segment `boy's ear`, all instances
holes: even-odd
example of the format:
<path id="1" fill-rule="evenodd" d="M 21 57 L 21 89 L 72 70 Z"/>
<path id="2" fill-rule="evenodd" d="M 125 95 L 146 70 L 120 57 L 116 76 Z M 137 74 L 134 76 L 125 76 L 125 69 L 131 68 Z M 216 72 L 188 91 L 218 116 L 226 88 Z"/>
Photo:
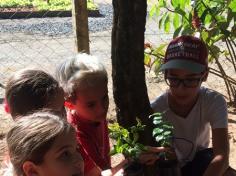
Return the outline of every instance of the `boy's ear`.
<path id="1" fill-rule="evenodd" d="M 69 101 L 65 101 L 64 104 L 65 107 L 71 110 L 75 109 L 75 108 L 74 104 Z"/>
<path id="2" fill-rule="evenodd" d="M 23 169 L 24 175 L 29 176 L 39 176 L 39 169 L 34 163 L 30 161 L 26 161 L 23 165 L 22 167 Z"/>
<path id="3" fill-rule="evenodd" d="M 203 73 L 203 77 L 202 81 L 205 82 L 207 80 L 209 72 L 209 68 L 207 68 L 207 70 Z"/>

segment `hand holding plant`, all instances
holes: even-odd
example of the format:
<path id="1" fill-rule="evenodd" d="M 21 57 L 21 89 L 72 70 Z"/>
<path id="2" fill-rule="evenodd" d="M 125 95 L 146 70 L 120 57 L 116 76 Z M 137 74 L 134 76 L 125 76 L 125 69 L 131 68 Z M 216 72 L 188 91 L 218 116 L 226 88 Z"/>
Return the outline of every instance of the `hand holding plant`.
<path id="1" fill-rule="evenodd" d="M 146 125 L 142 125 L 140 120 L 138 118 L 137 121 L 137 125 L 130 128 L 128 130 L 124 128 L 117 123 L 116 123 L 109 125 L 109 130 L 110 136 L 111 138 L 116 140 L 116 144 L 114 146 L 113 150 L 111 151 L 111 155 L 115 154 L 120 153 L 124 154 L 125 157 L 134 161 L 137 161 L 143 164 L 150 165 L 154 164 L 157 159 L 159 159 L 158 153 L 164 152 L 168 150 L 168 148 L 162 147 L 158 147 L 144 146 L 144 145 L 137 142 L 139 137 L 139 132 L 143 131 Z"/>
<path id="2" fill-rule="evenodd" d="M 134 159 L 132 160 L 136 160 L 138 159 L 141 152 L 146 151 L 146 147 L 140 143 L 137 142 L 139 137 L 139 132 L 144 130 L 145 125 L 142 125 L 140 120 L 138 118 L 137 121 L 137 125 L 135 126 L 133 126 L 128 129 L 126 129 L 118 124 L 119 123 L 116 123 L 109 125 L 109 133 L 111 138 L 115 140 L 116 140 L 116 144 L 114 146 L 113 150 L 111 151 L 111 155 L 118 154 L 116 153 L 121 153 L 127 158 Z"/>
<path id="3" fill-rule="evenodd" d="M 155 128 L 153 130 L 153 136 L 160 146 L 165 148 L 167 149 L 166 150 L 160 153 L 159 156 L 165 160 L 172 159 L 176 159 L 175 152 L 174 154 L 174 149 L 172 148 L 173 138 L 173 126 L 168 122 L 163 120 L 163 113 L 156 112 L 148 117 L 153 119 L 153 123 L 155 126 Z M 168 150 L 167 150 L 168 147 L 170 149 Z"/>

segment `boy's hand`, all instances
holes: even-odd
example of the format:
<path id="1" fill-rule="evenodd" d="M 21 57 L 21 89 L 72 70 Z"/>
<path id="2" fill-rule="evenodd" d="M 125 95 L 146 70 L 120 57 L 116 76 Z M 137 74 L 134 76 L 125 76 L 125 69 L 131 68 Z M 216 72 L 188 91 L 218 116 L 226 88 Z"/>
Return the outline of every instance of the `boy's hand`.
<path id="1" fill-rule="evenodd" d="M 169 148 L 163 147 L 159 147 L 145 146 L 146 152 L 151 152 L 149 153 L 153 152 L 151 153 L 157 153 L 164 152 L 169 150 Z"/>
<path id="2" fill-rule="evenodd" d="M 128 160 L 126 159 L 122 161 L 120 162 L 122 163 L 120 163 L 116 166 L 110 169 L 105 170 L 101 172 L 101 176 L 122 176 L 124 172 L 124 168 L 125 166 L 128 162 Z"/>
<path id="3" fill-rule="evenodd" d="M 158 147 L 146 146 L 145 149 L 146 147 L 146 151 L 141 153 L 139 157 L 139 159 L 140 163 L 148 165 L 152 165 L 159 159 L 159 155 L 157 155 L 161 152 L 164 152 L 169 150 L 168 148 L 162 147 Z"/>

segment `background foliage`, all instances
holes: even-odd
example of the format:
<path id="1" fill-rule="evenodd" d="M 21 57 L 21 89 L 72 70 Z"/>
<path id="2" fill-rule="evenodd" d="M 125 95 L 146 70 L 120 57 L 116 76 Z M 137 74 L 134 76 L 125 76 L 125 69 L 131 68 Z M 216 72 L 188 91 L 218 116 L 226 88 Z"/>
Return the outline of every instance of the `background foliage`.
<path id="1" fill-rule="evenodd" d="M 209 62 L 215 62 L 219 69 L 210 68 L 210 72 L 224 79 L 225 85 L 227 89 L 229 99 L 231 102 L 235 101 L 236 95 L 236 79 L 230 75 L 227 75 L 221 63 L 221 59 L 226 60 L 230 63 L 236 73 L 236 44 L 235 40 L 236 34 L 236 0 L 197 0 L 193 1 L 187 0 L 173 0 L 169 1 L 161 0 L 155 1 L 149 0 L 151 7 L 149 13 L 149 17 L 156 17 L 158 28 L 165 31 L 166 33 L 173 32 L 173 38 L 182 35 L 193 35 L 199 37 L 207 44 L 209 51 Z M 145 44 L 145 64 L 150 67 L 154 66 L 156 73 L 158 74 L 160 65 L 164 56 L 165 51 L 167 44 L 162 44 L 157 47 L 153 47 L 149 44 Z M 222 42 L 225 47 L 222 47 Z"/>

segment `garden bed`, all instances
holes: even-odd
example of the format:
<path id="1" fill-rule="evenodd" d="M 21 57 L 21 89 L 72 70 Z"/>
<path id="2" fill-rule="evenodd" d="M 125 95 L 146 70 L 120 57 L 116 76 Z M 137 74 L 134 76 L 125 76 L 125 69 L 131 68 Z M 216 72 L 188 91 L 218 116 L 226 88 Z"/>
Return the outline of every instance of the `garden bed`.
<path id="1" fill-rule="evenodd" d="M 1 0 L 0 5 L 0 19 L 12 19 L 33 18 L 54 17 L 69 17 L 72 15 L 71 10 L 72 6 L 71 4 L 71 0 L 33 0 L 29 1 L 25 0 Z M 97 6 L 93 1 L 89 0 L 87 0 L 88 16 L 93 17 L 100 17 L 101 15 L 98 10 Z"/>
<path id="2" fill-rule="evenodd" d="M 45 11 L 47 10 L 39 11 L 35 11 L 35 9 L 33 8 L 27 8 L 29 9 L 23 8 L 19 10 L 19 8 L 16 9 L 12 8 L 8 9 L 10 10 L 3 9 L 5 10 L 0 9 L 0 19 L 17 19 L 32 18 L 36 18 L 53 17 L 71 17 L 72 15 L 72 14 L 71 10 L 63 10 Z M 103 16 L 99 13 L 99 10 L 88 10 L 88 16 L 91 17 L 99 17 Z"/>

